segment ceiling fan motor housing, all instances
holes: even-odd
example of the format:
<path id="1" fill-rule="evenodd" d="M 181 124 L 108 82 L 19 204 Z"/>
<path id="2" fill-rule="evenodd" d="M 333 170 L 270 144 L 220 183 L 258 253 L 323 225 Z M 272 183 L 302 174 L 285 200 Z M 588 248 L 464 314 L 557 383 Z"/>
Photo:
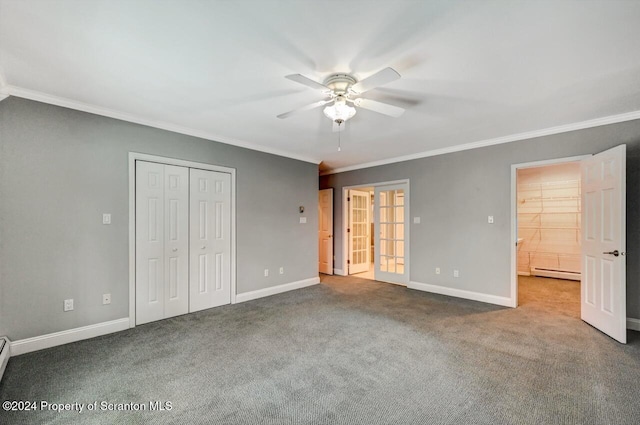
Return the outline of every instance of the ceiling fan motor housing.
<path id="1" fill-rule="evenodd" d="M 347 74 L 341 73 L 333 74 L 326 78 L 323 84 L 328 87 L 332 90 L 335 95 L 343 95 L 348 94 L 348 89 L 358 81 L 355 78 Z"/>

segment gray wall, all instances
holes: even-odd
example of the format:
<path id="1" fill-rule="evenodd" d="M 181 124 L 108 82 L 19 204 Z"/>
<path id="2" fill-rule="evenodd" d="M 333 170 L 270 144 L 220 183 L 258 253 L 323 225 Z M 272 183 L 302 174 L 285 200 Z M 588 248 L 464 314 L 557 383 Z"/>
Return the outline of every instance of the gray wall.
<path id="1" fill-rule="evenodd" d="M 623 143 L 627 143 L 627 304 L 629 317 L 640 318 L 640 203 L 638 198 L 640 183 L 640 121 L 628 122 L 500 145 L 324 176 L 320 178 L 320 188 L 334 188 L 335 266 L 340 269 L 342 265 L 342 187 L 346 186 L 410 178 L 411 192 L 410 217 L 421 216 L 421 224 L 411 224 L 410 280 L 418 282 L 434 284 L 505 297 L 510 297 L 510 172 L 512 164 L 595 153 Z M 454 280 L 452 273 L 453 268 L 460 269 L 460 277 Z M 495 225 L 487 224 L 487 215 L 494 215 Z M 434 273 L 436 266 L 442 269 L 441 276 Z"/>
<path id="2" fill-rule="evenodd" d="M 317 276 L 317 165 L 303 162 L 18 98 L 10 98 L 0 102 L 0 334 L 15 340 L 126 317 L 129 311 L 128 250 L 128 152 L 132 151 L 232 167 L 237 169 L 237 291 L 241 293 Z M 64 313 L 62 306 L 64 298 L 75 298 L 75 311 Z M 299 224 L 299 205 L 306 206 L 307 225 Z M 112 226 L 101 225 L 103 212 L 112 213 Z M 102 293 L 112 293 L 112 305 L 102 306 Z M 269 278 L 263 277 L 264 267 L 271 270 Z M 284 276 L 277 273 L 279 266 L 286 268 Z"/>

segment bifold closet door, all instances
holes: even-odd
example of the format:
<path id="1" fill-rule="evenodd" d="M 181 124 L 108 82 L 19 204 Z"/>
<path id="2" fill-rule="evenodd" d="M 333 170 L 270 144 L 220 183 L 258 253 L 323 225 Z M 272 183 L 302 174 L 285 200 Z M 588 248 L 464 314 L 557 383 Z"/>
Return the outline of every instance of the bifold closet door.
<path id="1" fill-rule="evenodd" d="M 231 303 L 231 175 L 226 173 L 194 169 L 190 169 L 190 306 L 189 310 L 192 312 Z"/>
<path id="2" fill-rule="evenodd" d="M 188 313 L 189 307 L 188 278 L 189 238 L 189 168 L 140 161 L 136 161 L 136 325 Z"/>

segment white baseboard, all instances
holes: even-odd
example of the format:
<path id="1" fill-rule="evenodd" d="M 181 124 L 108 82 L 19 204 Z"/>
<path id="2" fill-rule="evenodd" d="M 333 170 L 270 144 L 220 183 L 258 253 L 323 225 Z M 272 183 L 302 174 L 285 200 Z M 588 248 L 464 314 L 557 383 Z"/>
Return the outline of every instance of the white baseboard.
<path id="1" fill-rule="evenodd" d="M 257 290 L 236 295 L 236 302 L 238 303 L 274 295 L 310 286 L 320 283 L 320 277 L 316 277 L 293 282 L 279 285 L 273 287 Z"/>
<path id="2" fill-rule="evenodd" d="M 124 330 L 129 328 L 129 317 L 115 320 L 63 331 L 44 335 L 15 341 L 11 343 L 11 354 L 14 356 L 65 344 L 95 337 Z"/>
<path id="3" fill-rule="evenodd" d="M 334 274 L 342 276 L 346 276 L 347 274 L 341 269 L 334 269 Z"/>
<path id="4" fill-rule="evenodd" d="M 436 285 L 417 282 L 412 281 L 408 284 L 407 288 L 444 295 L 478 301 L 493 304 L 509 307 L 514 307 L 511 298 L 492 295 L 469 291 L 460 289 L 452 288 Z"/>
<path id="5" fill-rule="evenodd" d="M 0 382 L 11 354 L 11 344 L 10 340 L 6 337 L 0 337 L 0 346 L 2 346 L 0 353 Z M 4 345 L 2 344 L 4 340 Z"/>
<path id="6" fill-rule="evenodd" d="M 627 318 L 627 329 L 628 329 L 636 331 L 640 331 L 640 319 L 632 318 Z"/>

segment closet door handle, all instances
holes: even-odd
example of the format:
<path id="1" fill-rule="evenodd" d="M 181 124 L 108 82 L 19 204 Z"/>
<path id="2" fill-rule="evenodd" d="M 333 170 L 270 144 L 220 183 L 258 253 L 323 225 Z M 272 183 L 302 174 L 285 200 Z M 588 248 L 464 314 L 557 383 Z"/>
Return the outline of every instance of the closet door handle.
<path id="1" fill-rule="evenodd" d="M 618 257 L 620 254 L 618 250 L 614 250 L 614 251 L 607 252 L 603 252 L 603 254 L 615 255 L 613 256 Z"/>
<path id="2" fill-rule="evenodd" d="M 202 250 L 206 249 L 206 247 L 204 244 L 202 247 L 201 245 L 201 249 L 204 249 Z"/>
<path id="3" fill-rule="evenodd" d="M 173 253 L 174 252 L 177 252 L 178 250 L 178 248 L 172 248 Z"/>

